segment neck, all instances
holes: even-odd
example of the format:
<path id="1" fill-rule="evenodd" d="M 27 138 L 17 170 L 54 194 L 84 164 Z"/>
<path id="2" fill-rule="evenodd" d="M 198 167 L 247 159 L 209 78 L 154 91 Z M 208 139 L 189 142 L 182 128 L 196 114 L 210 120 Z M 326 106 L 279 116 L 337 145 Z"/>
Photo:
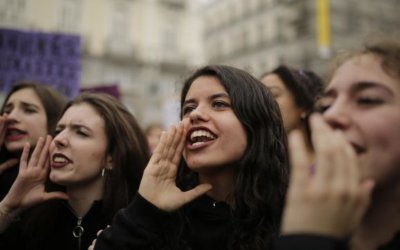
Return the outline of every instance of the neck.
<path id="1" fill-rule="evenodd" d="M 400 229 L 400 221 L 396 219 L 400 217 L 400 183 L 396 183 L 388 187 L 378 188 L 373 192 L 371 204 L 366 212 L 359 228 L 354 234 L 353 241 L 355 249 L 363 249 L 367 250 L 377 249 L 381 246 L 390 242 L 395 235 Z"/>
<path id="2" fill-rule="evenodd" d="M 216 201 L 222 201 L 232 205 L 232 201 L 230 196 L 233 192 L 234 188 L 234 174 L 233 167 L 229 166 L 230 167 L 226 167 L 219 171 L 205 174 L 203 173 L 199 174 L 199 181 L 202 185 L 202 183 L 207 183 L 212 185 L 212 189 L 206 194 Z"/>
<path id="3" fill-rule="evenodd" d="M 81 218 L 85 216 L 90 209 L 94 201 L 102 199 L 103 193 L 104 181 L 102 177 L 96 180 L 89 183 L 79 185 L 69 186 L 67 188 L 67 193 L 69 197 L 68 203 L 73 210 L 76 216 Z"/>

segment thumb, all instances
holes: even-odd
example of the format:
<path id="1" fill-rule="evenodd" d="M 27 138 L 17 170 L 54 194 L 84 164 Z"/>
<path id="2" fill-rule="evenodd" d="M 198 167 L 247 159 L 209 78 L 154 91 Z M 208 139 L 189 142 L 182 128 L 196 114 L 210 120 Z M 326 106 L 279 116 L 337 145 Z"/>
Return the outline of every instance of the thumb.
<path id="1" fill-rule="evenodd" d="M 63 192 L 48 192 L 50 193 L 45 193 L 44 198 L 45 201 L 55 199 L 61 199 L 68 200 L 69 198 L 67 194 Z"/>
<path id="2" fill-rule="evenodd" d="M 358 205 L 358 209 L 359 213 L 357 215 L 357 219 L 361 219 L 364 215 L 371 201 L 371 194 L 374 187 L 375 183 L 373 180 L 369 179 L 360 184 L 361 185 L 360 196 L 359 194 Z"/>
<path id="3" fill-rule="evenodd" d="M 184 196 L 185 204 L 190 202 L 195 199 L 204 194 L 208 191 L 212 189 L 212 186 L 209 184 L 201 184 L 195 187 L 195 188 L 188 191 L 184 192 Z"/>
<path id="4" fill-rule="evenodd" d="M 5 163 L 0 164 L 0 173 L 1 173 L 10 168 L 14 166 L 18 163 L 18 159 L 10 159 L 4 162 Z"/>

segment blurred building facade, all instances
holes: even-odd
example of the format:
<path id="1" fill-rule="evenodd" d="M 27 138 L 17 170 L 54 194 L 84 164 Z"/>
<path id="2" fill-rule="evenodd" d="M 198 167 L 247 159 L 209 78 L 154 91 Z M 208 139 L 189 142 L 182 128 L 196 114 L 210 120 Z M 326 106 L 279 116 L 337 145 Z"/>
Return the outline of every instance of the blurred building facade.
<path id="1" fill-rule="evenodd" d="M 181 0 L 11 0 L 0 0 L 0 26 L 6 28 L 52 32 L 59 32 L 81 35 L 83 43 L 81 87 L 88 87 L 112 84 L 119 84 L 122 100 L 133 112 L 144 125 L 153 122 L 169 123 L 173 121 L 174 117 L 166 117 L 167 113 L 163 109 L 173 107 L 177 91 L 177 83 L 188 70 L 204 62 L 201 40 L 199 29 L 201 23 L 192 12 L 194 10 L 191 1 Z"/>
<path id="2" fill-rule="evenodd" d="M 210 0 L 203 5 L 204 21 L 204 37 L 207 62 L 228 64 L 248 70 L 257 76 L 281 63 L 313 70 L 321 74 L 325 74 L 328 56 L 320 54 L 317 41 L 317 0 Z M 369 0 L 330 0 L 328 4 L 330 16 L 330 27 L 331 47 L 332 51 L 359 46 L 368 35 L 373 35 L 377 32 L 390 34 L 399 33 L 400 21 L 399 13 L 400 9 L 400 0 L 385 0 L 381 1 Z"/>

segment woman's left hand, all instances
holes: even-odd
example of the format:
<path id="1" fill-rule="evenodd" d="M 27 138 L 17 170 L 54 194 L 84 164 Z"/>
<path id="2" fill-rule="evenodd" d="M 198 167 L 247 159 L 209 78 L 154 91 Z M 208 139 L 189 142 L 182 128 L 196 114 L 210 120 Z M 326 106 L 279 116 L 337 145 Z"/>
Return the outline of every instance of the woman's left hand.
<path id="1" fill-rule="evenodd" d="M 292 132 L 289 138 L 291 165 L 291 176 L 284 213 L 282 225 L 283 234 L 304 233 L 323 235 L 340 238 L 347 236 L 358 226 L 369 204 L 371 191 L 374 183 L 372 180 L 361 180 L 357 158 L 354 150 L 340 131 L 335 131 L 327 125 L 320 115 L 311 116 L 312 139 L 316 156 L 316 162 L 313 169 L 309 168 L 306 150 L 306 146 L 298 131 Z"/>
<path id="2" fill-rule="evenodd" d="M 45 182 L 48 176 L 49 168 L 49 148 L 52 138 L 48 135 L 45 140 L 43 138 L 39 138 L 35 148 L 29 160 L 28 161 L 30 148 L 29 142 L 26 144 L 21 155 L 19 172 L 17 177 L 9 191 L 0 204 L 3 212 L 13 215 L 27 208 L 50 199 L 68 199 L 68 196 L 62 192 L 45 192 Z"/>

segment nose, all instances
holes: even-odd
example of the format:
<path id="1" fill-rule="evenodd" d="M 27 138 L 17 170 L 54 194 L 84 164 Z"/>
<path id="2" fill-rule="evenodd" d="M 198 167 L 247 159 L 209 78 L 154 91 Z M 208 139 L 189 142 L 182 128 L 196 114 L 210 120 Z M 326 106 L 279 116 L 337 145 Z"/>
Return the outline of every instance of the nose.
<path id="1" fill-rule="evenodd" d="M 200 122 L 204 122 L 209 120 L 209 117 L 204 107 L 201 107 L 200 105 L 195 108 L 195 109 L 190 112 L 189 117 L 191 123 L 194 124 Z"/>
<path id="2" fill-rule="evenodd" d="M 18 109 L 14 109 L 9 113 L 7 115 L 7 122 L 10 124 L 14 124 L 18 122 L 19 120 L 19 113 Z"/>
<path id="3" fill-rule="evenodd" d="M 53 141 L 55 145 L 58 149 L 66 147 L 68 144 L 68 140 L 66 136 L 64 131 L 62 131 L 54 137 Z"/>
<path id="4" fill-rule="evenodd" d="M 336 100 L 323 114 L 323 116 L 325 120 L 332 128 L 337 129 L 343 130 L 347 128 L 351 125 L 351 109 L 350 105 L 346 105 L 343 101 L 339 100 Z"/>

